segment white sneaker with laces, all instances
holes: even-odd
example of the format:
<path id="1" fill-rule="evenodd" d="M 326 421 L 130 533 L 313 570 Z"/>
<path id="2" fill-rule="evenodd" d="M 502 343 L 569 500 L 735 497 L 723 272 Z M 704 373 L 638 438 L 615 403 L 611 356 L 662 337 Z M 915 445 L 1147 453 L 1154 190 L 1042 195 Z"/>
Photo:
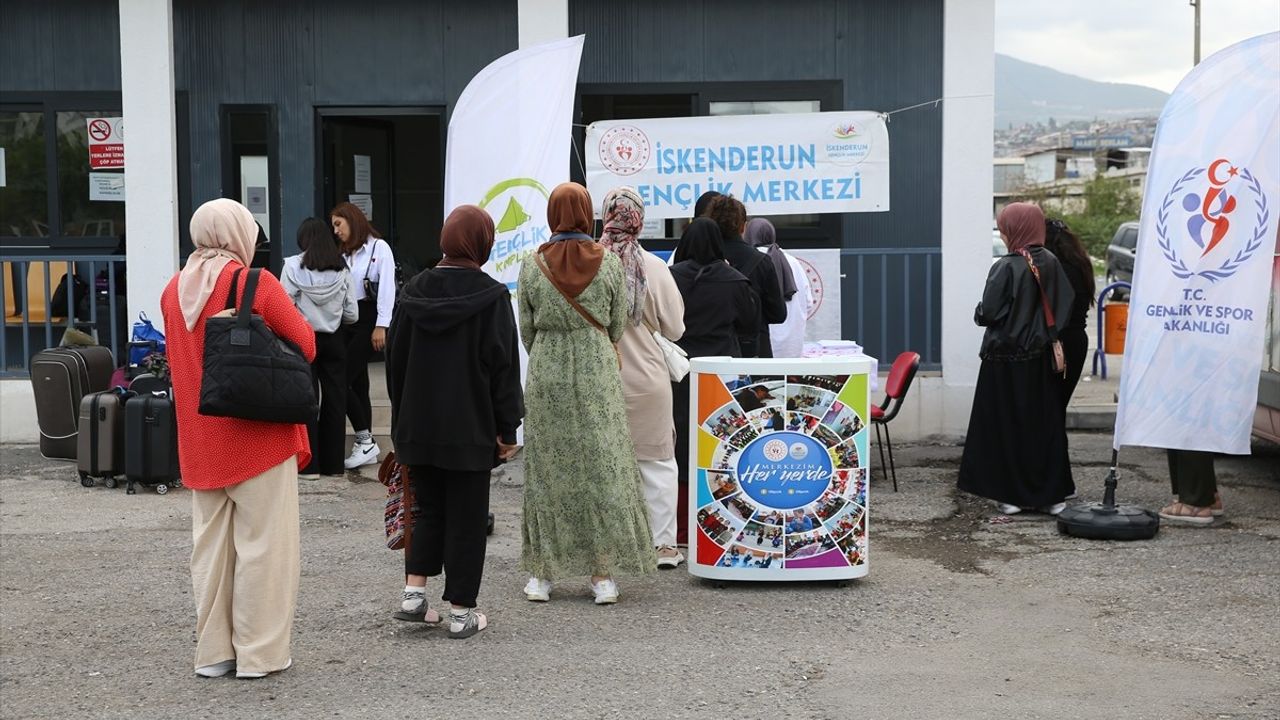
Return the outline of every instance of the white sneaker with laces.
<path id="1" fill-rule="evenodd" d="M 358 468 L 367 465 L 379 463 L 380 449 L 375 441 L 370 440 L 369 442 L 356 442 L 353 446 L 352 453 L 344 462 L 344 467 L 349 470 Z"/>
<path id="2" fill-rule="evenodd" d="M 536 602 L 545 602 L 549 601 L 549 596 L 552 589 L 552 583 L 532 576 L 524 588 L 524 592 L 528 600 Z"/>
<path id="3" fill-rule="evenodd" d="M 611 579 L 605 579 L 592 585 L 595 604 L 599 605 L 612 604 L 617 602 L 619 598 L 619 592 L 616 583 Z"/>
<path id="4" fill-rule="evenodd" d="M 1005 503 L 997 503 L 997 507 L 1000 512 L 1005 515 L 1013 515 L 1021 512 L 1022 508 L 1018 506 Z"/>

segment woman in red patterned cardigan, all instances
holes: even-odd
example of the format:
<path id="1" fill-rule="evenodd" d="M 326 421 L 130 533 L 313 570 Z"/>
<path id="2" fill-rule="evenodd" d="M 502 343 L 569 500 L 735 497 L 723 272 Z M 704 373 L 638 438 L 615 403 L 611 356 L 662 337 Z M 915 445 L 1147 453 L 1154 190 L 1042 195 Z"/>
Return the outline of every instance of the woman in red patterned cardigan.
<path id="1" fill-rule="evenodd" d="M 306 426 L 200 415 L 198 409 L 203 367 L 205 320 L 226 307 L 234 271 L 249 266 L 258 231 L 250 211 L 233 200 L 219 199 L 203 204 L 191 217 L 191 235 L 195 249 L 182 270 L 169 282 L 161 297 L 178 428 L 179 460 L 183 484 L 192 490 L 193 547 L 191 569 L 197 616 L 196 675 L 216 678 L 235 670 L 237 677 L 256 678 L 290 667 L 290 639 L 299 578 L 298 468 L 309 462 L 310 454 Z M 310 327 L 274 276 L 263 270 L 252 309 L 276 334 L 298 346 L 309 362 L 315 357 L 315 339 Z"/>

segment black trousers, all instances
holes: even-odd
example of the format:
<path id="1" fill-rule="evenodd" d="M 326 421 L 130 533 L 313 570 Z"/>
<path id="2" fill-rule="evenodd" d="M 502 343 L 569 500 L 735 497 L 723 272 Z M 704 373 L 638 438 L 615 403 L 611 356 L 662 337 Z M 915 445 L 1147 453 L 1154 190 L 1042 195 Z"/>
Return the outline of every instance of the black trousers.
<path id="1" fill-rule="evenodd" d="M 444 572 L 446 576 L 442 600 L 460 606 L 474 608 L 481 581 L 485 557 L 490 475 L 488 471 L 457 471 L 428 466 L 411 466 L 410 471 L 416 500 L 421 512 L 413 531 L 405 562 L 405 574 L 435 577 Z"/>
<path id="2" fill-rule="evenodd" d="M 376 319 L 376 300 L 363 300 L 358 303 L 359 317 L 357 322 L 347 327 L 345 332 L 346 342 L 346 376 L 347 396 L 345 413 L 355 431 L 372 430 L 372 412 L 368 368 L 369 360 L 373 352 L 371 341 Z"/>
<path id="3" fill-rule="evenodd" d="M 672 383 L 673 401 L 673 420 L 676 433 L 675 444 L 675 457 L 678 465 L 677 512 L 677 544 L 688 544 L 688 485 L 690 481 L 688 462 L 689 447 L 688 434 L 690 388 L 689 375 L 677 383 Z"/>
<path id="4" fill-rule="evenodd" d="M 308 424 L 308 430 L 312 459 L 304 473 L 319 473 L 329 475 L 340 475 L 344 473 L 345 443 L 345 419 L 347 400 L 347 386 L 346 363 L 347 340 L 343 330 L 332 333 L 316 332 L 316 357 L 312 364 L 313 384 L 316 389 L 320 404 L 318 417 Z"/>
<path id="5" fill-rule="evenodd" d="M 1167 453 L 1172 492 L 1183 503 L 1199 507 L 1206 507 L 1213 504 L 1217 486 L 1213 454 L 1208 452 L 1169 449 Z"/>

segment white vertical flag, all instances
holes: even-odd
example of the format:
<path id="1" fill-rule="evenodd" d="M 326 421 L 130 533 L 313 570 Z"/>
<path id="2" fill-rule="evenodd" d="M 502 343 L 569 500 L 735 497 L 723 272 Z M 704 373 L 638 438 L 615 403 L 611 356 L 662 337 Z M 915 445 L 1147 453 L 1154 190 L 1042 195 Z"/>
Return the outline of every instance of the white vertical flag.
<path id="1" fill-rule="evenodd" d="M 569 179 L 572 111 L 584 36 L 578 36 L 514 51 L 490 63 L 471 80 L 456 102 L 448 129 L 444 206 L 446 215 L 460 204 L 476 204 L 486 209 L 494 219 L 497 237 L 486 271 L 514 290 L 523 258 L 550 237 L 546 221 L 546 200 L 554 186 Z"/>
<path id="2" fill-rule="evenodd" d="M 1280 210 L 1280 32 L 1244 40 L 1212 56 L 1191 71 L 1170 97 L 1158 122 L 1144 197 L 1114 443 L 1116 447 L 1131 445 L 1248 454 L 1261 365 L 1271 271 Z"/>

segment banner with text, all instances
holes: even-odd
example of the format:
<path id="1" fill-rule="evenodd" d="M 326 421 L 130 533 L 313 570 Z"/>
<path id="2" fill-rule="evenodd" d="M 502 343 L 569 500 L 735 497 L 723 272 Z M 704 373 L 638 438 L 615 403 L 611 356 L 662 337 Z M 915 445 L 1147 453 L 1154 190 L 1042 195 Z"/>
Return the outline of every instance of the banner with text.
<path id="1" fill-rule="evenodd" d="M 551 237 L 546 222 L 546 202 L 553 187 L 568 180 L 572 113 L 580 58 L 585 36 L 579 36 L 514 51 L 490 63 L 471 80 L 456 103 L 448 126 L 444 208 L 446 215 L 460 204 L 476 204 L 490 212 L 496 226 L 496 240 L 485 271 L 515 290 L 523 258 Z"/>
<path id="2" fill-rule="evenodd" d="M 1247 454 L 1256 404 L 1280 200 L 1280 83 L 1280 32 L 1241 42 L 1208 58 L 1188 74 L 1170 97 L 1158 121 L 1143 204 L 1114 444 Z"/>
<path id="3" fill-rule="evenodd" d="M 602 198 L 609 190 L 624 185 L 636 187 L 645 203 L 646 219 L 690 217 L 696 198 L 710 189 L 739 198 L 752 216 L 806 213 L 876 212 L 889 210 L 889 138 L 883 115 L 872 112 L 827 112 L 821 113 L 726 116 L 606 121 L 591 123 L 586 132 L 586 179 L 592 198 Z"/>

